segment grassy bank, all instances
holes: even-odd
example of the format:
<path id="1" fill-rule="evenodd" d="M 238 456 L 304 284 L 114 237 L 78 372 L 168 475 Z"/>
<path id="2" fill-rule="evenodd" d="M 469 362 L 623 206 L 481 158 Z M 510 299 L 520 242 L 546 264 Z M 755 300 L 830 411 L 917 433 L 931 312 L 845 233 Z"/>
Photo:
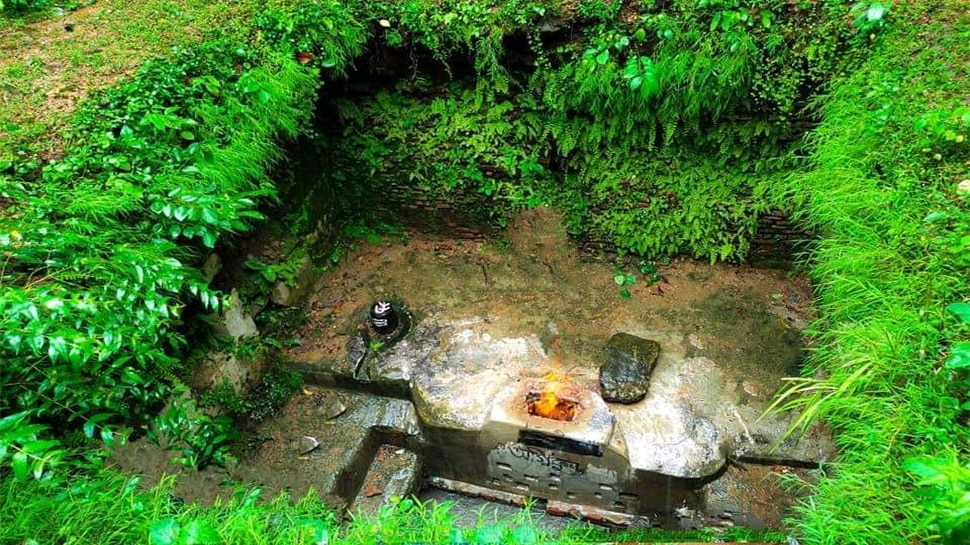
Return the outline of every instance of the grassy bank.
<path id="1" fill-rule="evenodd" d="M 958 498 L 969 485 L 959 467 L 966 462 L 970 440 L 966 422 L 968 382 L 965 367 L 966 316 L 958 304 L 969 298 L 966 191 L 960 185 L 968 176 L 970 118 L 965 96 L 970 74 L 965 57 L 970 18 L 964 2 L 910 2 L 894 8 L 891 28 L 858 71 L 837 80 L 821 103 L 822 123 L 811 135 L 810 165 L 791 179 L 799 217 L 820 235 L 807 260 L 817 287 L 820 320 L 815 324 L 815 347 L 806 377 L 794 381 L 788 406 L 806 410 L 803 419 L 821 415 L 834 425 L 841 453 L 798 514 L 797 524 L 808 543 L 897 543 L 934 542 L 965 543 L 970 501 Z"/>
<path id="2" fill-rule="evenodd" d="M 73 10 L 57 10 L 48 2 L 27 2 L 41 7 L 0 12 L 0 65 L 0 161 L 24 154 L 45 159 L 61 156 L 70 142 L 83 138 L 83 134 L 72 134 L 71 115 L 88 96 L 132 76 L 146 59 L 169 53 L 173 47 L 192 47 L 210 38 L 218 31 L 231 35 L 245 35 L 258 6 L 252 2 L 235 2 L 231 4 L 185 0 L 177 2 L 151 0 L 134 4 L 118 0 L 103 0 L 95 3 L 76 2 Z"/>

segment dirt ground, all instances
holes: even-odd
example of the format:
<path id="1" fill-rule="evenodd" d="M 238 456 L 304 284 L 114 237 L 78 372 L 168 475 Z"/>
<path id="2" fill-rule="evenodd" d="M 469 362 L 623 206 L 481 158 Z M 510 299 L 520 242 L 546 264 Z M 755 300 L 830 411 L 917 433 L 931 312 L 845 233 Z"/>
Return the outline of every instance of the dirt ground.
<path id="1" fill-rule="evenodd" d="M 357 323 L 360 310 L 378 299 L 399 299 L 420 316 L 422 312 L 443 311 L 455 319 L 479 317 L 489 323 L 493 337 L 540 335 L 548 352 L 568 365 L 586 363 L 598 357 L 602 340 L 629 323 L 637 323 L 641 329 L 662 329 L 673 321 L 689 321 L 696 332 L 690 338 L 687 356 L 699 353 L 732 363 L 739 375 L 763 372 L 764 362 L 779 362 L 787 368 L 771 370 L 790 375 L 802 349 L 799 331 L 807 324 L 812 293 L 806 280 L 786 271 L 745 266 L 713 265 L 684 258 L 655 264 L 662 279 L 651 286 L 634 262 L 618 269 L 612 264 L 581 259 L 574 246 L 569 244 L 558 216 L 547 208 L 521 214 L 509 228 L 507 240 L 489 241 L 429 239 L 416 234 L 380 245 L 361 245 L 347 252 L 338 267 L 322 275 L 306 306 L 308 319 L 294 335 L 301 345 L 287 349 L 288 358 L 304 362 L 340 356 Z M 632 274 L 636 283 L 620 287 L 614 280 L 619 270 Z M 621 296 L 622 289 L 629 290 L 629 297 Z"/>

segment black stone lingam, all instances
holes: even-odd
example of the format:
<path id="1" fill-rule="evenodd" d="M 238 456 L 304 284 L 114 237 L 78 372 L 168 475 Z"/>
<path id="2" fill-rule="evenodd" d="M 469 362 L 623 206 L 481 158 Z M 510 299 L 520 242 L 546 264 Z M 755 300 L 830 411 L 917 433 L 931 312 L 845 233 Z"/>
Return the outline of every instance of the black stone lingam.
<path id="1" fill-rule="evenodd" d="M 376 301 L 370 310 L 370 317 L 371 325 L 376 332 L 381 335 L 389 335 L 395 331 L 399 325 L 399 321 L 397 313 L 392 304 L 386 301 Z"/>

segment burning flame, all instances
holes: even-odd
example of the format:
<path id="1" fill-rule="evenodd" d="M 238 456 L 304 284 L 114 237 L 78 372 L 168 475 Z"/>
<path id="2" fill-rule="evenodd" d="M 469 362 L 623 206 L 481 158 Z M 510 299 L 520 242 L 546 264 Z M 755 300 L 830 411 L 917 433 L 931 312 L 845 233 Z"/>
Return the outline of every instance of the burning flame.
<path id="1" fill-rule="evenodd" d="M 538 396 L 529 401 L 529 412 L 534 415 L 546 418 L 563 421 L 571 421 L 575 416 L 577 407 L 577 403 L 571 400 L 561 397 L 559 393 L 562 388 L 562 384 L 555 373 L 551 373 L 546 377 L 548 381 L 544 390 Z"/>

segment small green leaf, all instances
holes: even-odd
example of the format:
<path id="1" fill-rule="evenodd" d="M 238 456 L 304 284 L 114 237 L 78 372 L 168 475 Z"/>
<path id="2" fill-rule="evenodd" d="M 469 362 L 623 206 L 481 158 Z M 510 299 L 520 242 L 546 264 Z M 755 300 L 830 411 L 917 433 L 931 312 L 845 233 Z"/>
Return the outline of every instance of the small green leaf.
<path id="1" fill-rule="evenodd" d="M 203 208 L 201 211 L 201 216 L 203 221 L 209 224 L 213 225 L 217 225 L 219 221 L 219 217 L 212 209 L 208 208 Z"/>
<path id="2" fill-rule="evenodd" d="M 610 55 L 608 50 L 604 50 L 598 54 L 596 58 L 596 62 L 600 65 L 605 65 L 609 61 Z"/>
<path id="3" fill-rule="evenodd" d="M 175 518 L 168 518 L 155 522 L 150 526 L 149 535 L 150 545 L 176 545 L 180 528 L 178 523 Z"/>
<path id="4" fill-rule="evenodd" d="M 217 238 L 217 234 L 207 229 L 202 231 L 202 237 L 204 245 L 209 248 L 214 248 Z"/>
<path id="5" fill-rule="evenodd" d="M 619 291 L 620 295 L 625 298 L 629 298 L 631 297 L 631 293 L 628 289 L 624 288 Z"/>
<path id="6" fill-rule="evenodd" d="M 621 273 L 619 273 L 614 276 L 614 280 L 616 284 L 620 286 L 624 285 L 626 278 L 625 274 Z"/>
<path id="7" fill-rule="evenodd" d="M 29 469 L 27 462 L 27 454 L 24 452 L 18 452 L 13 455 L 11 462 L 11 466 L 13 470 L 15 478 L 18 480 L 23 480 L 27 477 Z"/>
<path id="8" fill-rule="evenodd" d="M 876 2 L 871 5 L 867 11 L 866 16 L 869 21 L 877 21 L 882 19 L 882 18 L 888 10 L 888 7 L 878 2 Z"/>

